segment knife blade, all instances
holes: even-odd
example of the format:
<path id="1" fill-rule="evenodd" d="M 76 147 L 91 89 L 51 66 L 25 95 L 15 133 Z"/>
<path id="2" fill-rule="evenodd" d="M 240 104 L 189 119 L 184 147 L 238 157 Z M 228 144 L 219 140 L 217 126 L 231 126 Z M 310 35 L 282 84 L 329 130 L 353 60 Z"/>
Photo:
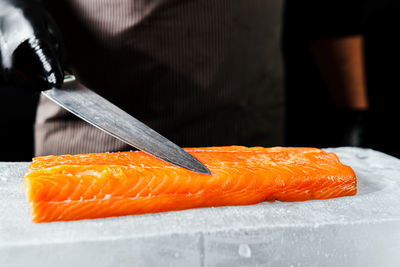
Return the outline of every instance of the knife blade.
<path id="1" fill-rule="evenodd" d="M 107 100 L 91 90 L 84 88 L 77 88 L 71 85 L 75 80 L 74 76 L 68 75 L 65 79 L 65 83 L 70 85 L 59 89 L 55 88 L 41 92 L 43 95 L 70 112 L 87 122 L 112 136 L 140 150 L 164 161 L 176 166 L 185 168 L 192 171 L 203 174 L 211 174 L 209 170 L 199 161 L 194 157 L 169 140 L 158 133 L 143 123 L 133 117 Z"/>

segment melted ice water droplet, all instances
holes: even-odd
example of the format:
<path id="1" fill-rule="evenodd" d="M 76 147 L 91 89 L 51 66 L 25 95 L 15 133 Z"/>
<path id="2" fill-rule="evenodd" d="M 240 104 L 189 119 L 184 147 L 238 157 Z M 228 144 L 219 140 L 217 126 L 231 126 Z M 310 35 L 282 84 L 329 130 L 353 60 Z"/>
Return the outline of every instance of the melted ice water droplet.
<path id="1" fill-rule="evenodd" d="M 251 249 L 248 244 L 241 244 L 239 247 L 238 252 L 241 257 L 250 258 L 251 256 Z"/>

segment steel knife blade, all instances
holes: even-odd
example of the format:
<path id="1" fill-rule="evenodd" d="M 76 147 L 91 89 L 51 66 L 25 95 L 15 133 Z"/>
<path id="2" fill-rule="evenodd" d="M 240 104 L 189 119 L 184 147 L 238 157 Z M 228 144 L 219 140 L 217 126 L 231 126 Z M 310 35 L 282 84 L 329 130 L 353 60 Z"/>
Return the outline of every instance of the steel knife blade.
<path id="1" fill-rule="evenodd" d="M 66 86 L 60 89 L 53 88 L 42 92 L 42 94 L 57 104 L 94 126 L 114 137 L 140 150 L 164 161 L 179 167 L 182 167 L 195 172 L 203 174 L 211 174 L 209 170 L 198 160 L 175 144 L 152 129 L 107 100 L 91 90 L 84 88 L 78 88 L 71 86 Z M 72 76 L 66 76 L 65 82 L 70 84 L 76 79 Z"/>

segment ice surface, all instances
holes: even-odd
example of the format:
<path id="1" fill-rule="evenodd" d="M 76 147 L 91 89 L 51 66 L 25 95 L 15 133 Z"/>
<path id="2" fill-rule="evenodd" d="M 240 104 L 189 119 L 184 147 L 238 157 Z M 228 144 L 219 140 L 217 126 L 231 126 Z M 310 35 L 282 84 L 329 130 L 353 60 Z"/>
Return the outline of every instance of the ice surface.
<path id="1" fill-rule="evenodd" d="M 227 207 L 196 209 L 182 211 L 81 221 L 34 224 L 30 220 L 28 206 L 23 194 L 22 179 L 29 163 L 0 163 L 0 266 L 186 266 L 395 266 L 400 266 L 400 160 L 372 150 L 355 148 L 336 148 L 327 150 L 337 153 L 343 163 L 352 166 L 358 176 L 358 194 L 354 196 L 326 200 L 286 203 L 279 202 L 237 207 Z"/>

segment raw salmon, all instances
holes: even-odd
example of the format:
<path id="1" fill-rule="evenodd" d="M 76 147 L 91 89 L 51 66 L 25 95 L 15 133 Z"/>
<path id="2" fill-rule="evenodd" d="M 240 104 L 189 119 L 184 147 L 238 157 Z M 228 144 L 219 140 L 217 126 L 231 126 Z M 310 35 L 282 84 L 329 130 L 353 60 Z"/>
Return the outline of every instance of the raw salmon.
<path id="1" fill-rule="evenodd" d="M 171 165 L 139 151 L 74 155 L 48 156 L 34 158 L 24 178 L 24 187 L 31 209 L 33 222 L 63 221 L 179 210 L 192 208 L 231 205 L 248 205 L 266 201 L 299 201 L 356 195 L 356 176 L 351 168 L 342 164 L 335 154 L 312 148 L 288 148 L 278 147 L 272 148 L 231 146 L 231 147 L 190 148 L 185 150 L 202 162 L 211 171 L 212 175 L 202 175 Z"/>

